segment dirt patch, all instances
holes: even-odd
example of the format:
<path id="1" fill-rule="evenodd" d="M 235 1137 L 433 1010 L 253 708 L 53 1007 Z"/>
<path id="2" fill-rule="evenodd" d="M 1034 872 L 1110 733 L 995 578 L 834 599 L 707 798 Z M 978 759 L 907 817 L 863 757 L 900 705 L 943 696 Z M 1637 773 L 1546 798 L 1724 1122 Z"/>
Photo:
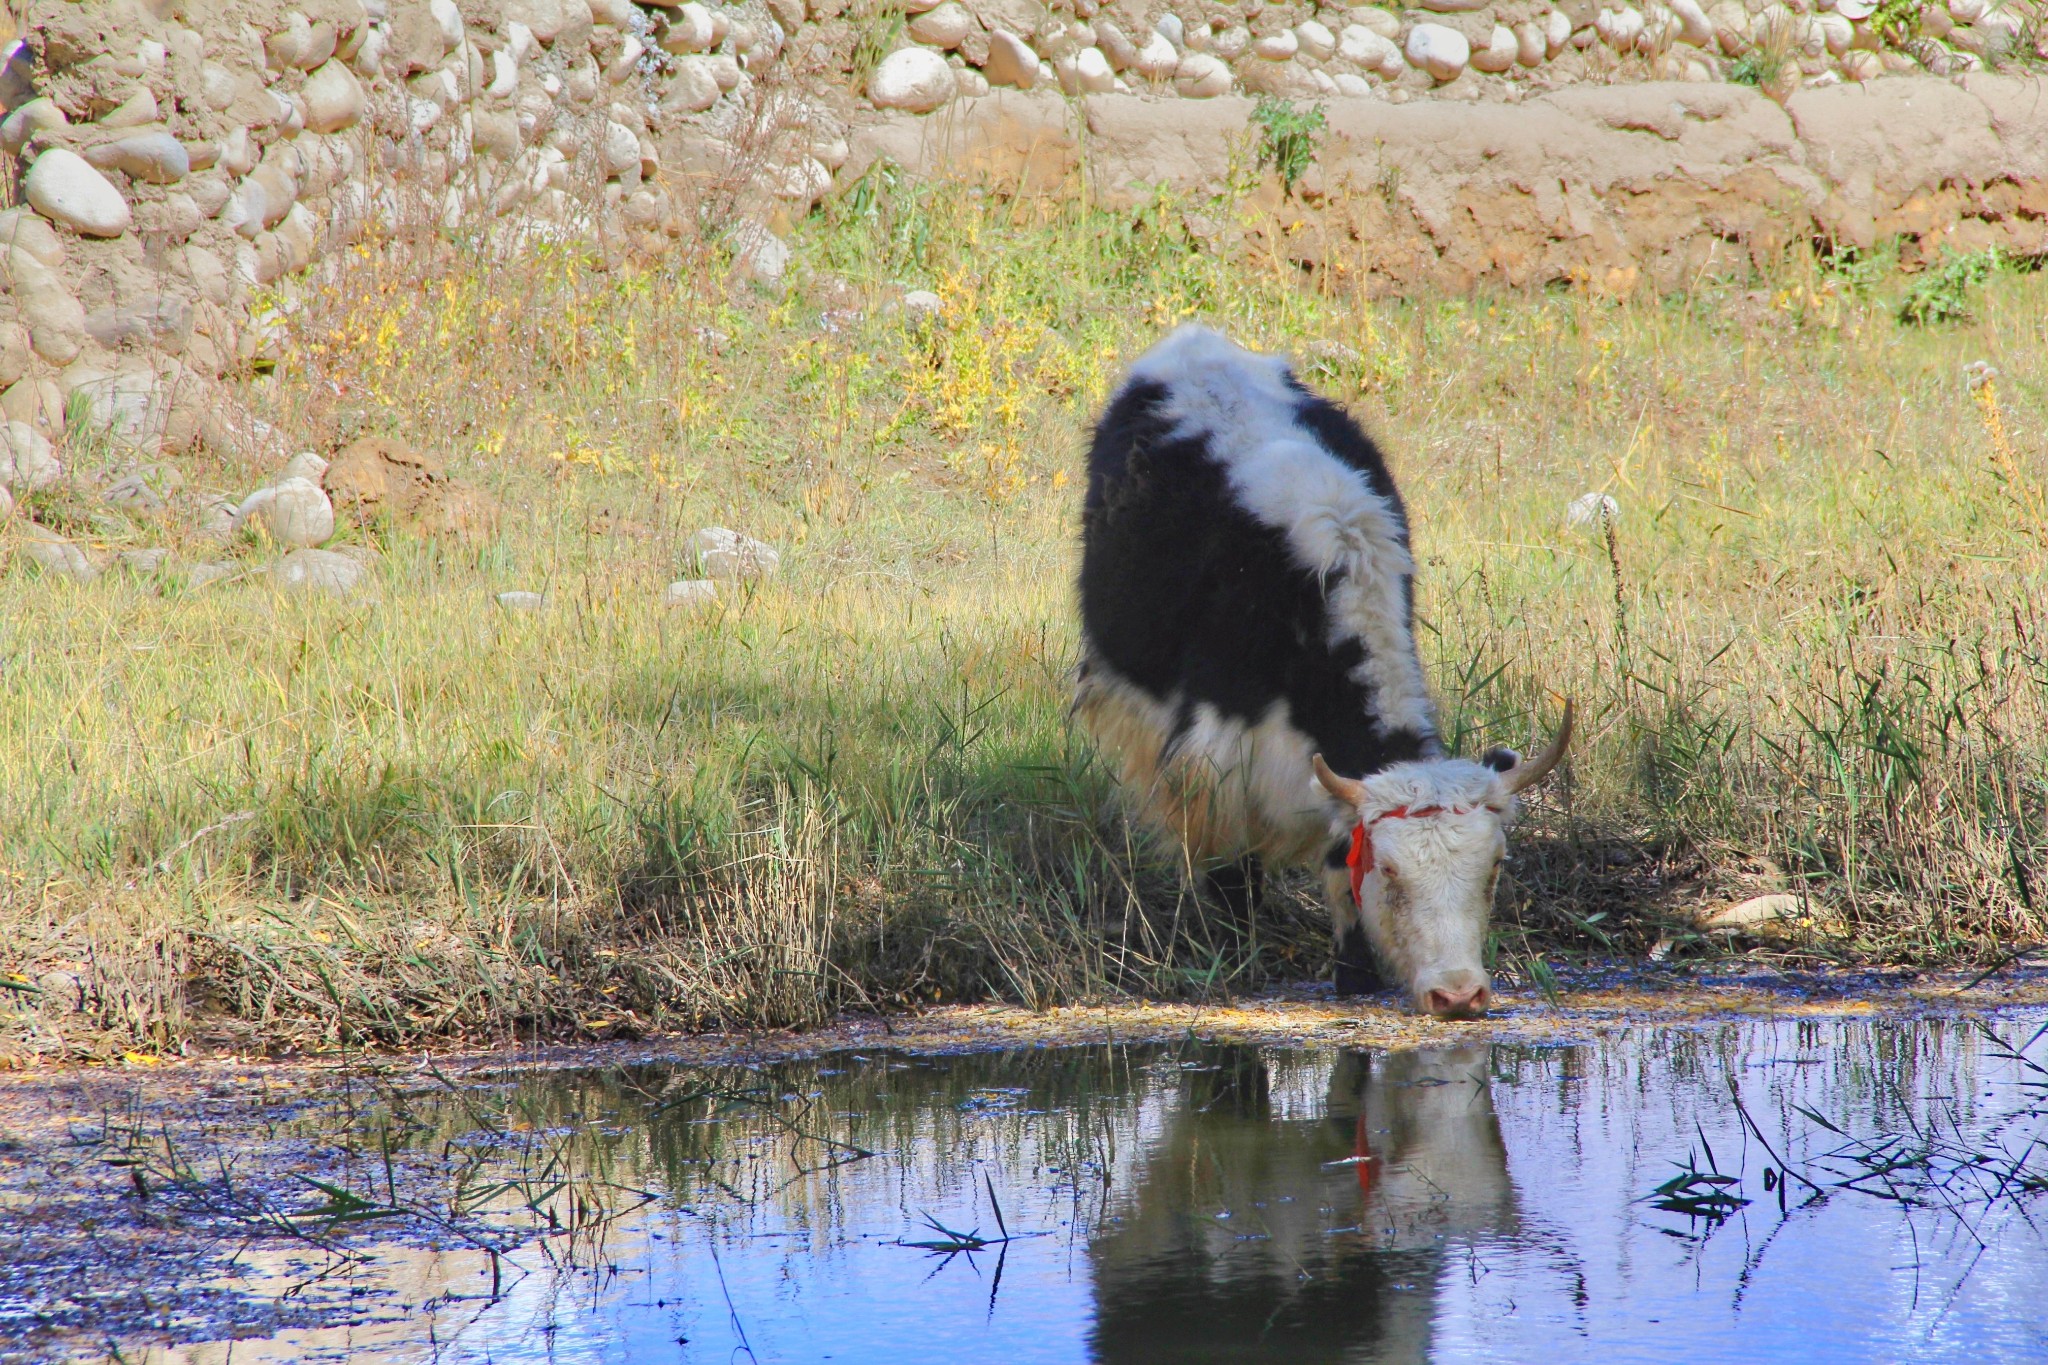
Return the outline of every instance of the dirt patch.
<path id="1" fill-rule="evenodd" d="M 353 516 L 360 524 L 388 518 L 432 535 L 471 537 L 487 533 L 496 523 L 497 507 L 486 493 L 448 475 L 439 458 L 390 437 L 361 437 L 336 455 L 325 475 L 325 486 L 337 509 Z"/>

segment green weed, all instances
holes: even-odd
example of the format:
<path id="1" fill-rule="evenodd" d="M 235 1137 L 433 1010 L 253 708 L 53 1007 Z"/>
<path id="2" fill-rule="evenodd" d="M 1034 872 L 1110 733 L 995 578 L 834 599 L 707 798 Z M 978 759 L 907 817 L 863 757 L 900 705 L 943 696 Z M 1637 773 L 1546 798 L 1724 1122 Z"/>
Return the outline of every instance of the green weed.
<path id="1" fill-rule="evenodd" d="M 1313 162 L 1318 141 L 1326 122 L 1326 110 L 1318 103 L 1305 109 L 1270 95 L 1260 97 L 1250 118 L 1259 128 L 1259 166 L 1272 168 L 1279 177 L 1286 195 L 1292 197 L 1297 184 Z"/>
<path id="2" fill-rule="evenodd" d="M 1971 317 L 1970 301 L 1973 290 L 2007 265 L 2004 255 L 1996 248 L 1965 254 L 1945 247 L 1941 260 L 1915 278 L 1900 308 L 1899 315 L 1902 321 L 1918 325 L 1960 322 Z"/>

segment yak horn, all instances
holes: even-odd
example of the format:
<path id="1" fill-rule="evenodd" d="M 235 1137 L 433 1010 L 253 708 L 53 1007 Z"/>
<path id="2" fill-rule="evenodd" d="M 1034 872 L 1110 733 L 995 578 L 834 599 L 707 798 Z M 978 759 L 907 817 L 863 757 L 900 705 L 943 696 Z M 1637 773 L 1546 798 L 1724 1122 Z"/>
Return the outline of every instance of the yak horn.
<path id="1" fill-rule="evenodd" d="M 1365 796 L 1365 789 L 1362 782 L 1342 777 L 1333 772 L 1319 753 L 1312 756 L 1311 765 L 1316 779 L 1328 794 L 1355 810 L 1362 804 Z"/>
<path id="2" fill-rule="evenodd" d="M 1571 700 L 1566 700 L 1560 728 L 1549 746 L 1541 753 L 1519 763 L 1502 777 L 1508 794 L 1515 794 L 1532 787 L 1549 775 L 1563 759 L 1572 736 L 1574 721 L 1574 710 Z"/>

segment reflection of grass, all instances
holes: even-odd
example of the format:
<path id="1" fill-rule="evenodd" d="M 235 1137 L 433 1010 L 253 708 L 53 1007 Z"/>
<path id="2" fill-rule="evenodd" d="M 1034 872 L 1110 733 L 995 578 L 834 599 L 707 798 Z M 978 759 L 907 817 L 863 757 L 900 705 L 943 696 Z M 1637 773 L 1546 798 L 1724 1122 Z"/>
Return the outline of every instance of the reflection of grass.
<path id="1" fill-rule="evenodd" d="M 327 450 L 358 431 L 393 431 L 447 453 L 514 511 L 479 544 L 430 544 L 389 526 L 343 533 L 382 549 L 373 600 L 276 599 L 248 583 L 162 592 L 118 576 L 79 590 L 14 569 L 0 583 L 10 701 L 0 743 L 0 1015 L 15 1046 L 47 1053 L 224 1044 L 626 1035 L 672 1026 L 813 1021 L 834 1008 L 995 995 L 1038 1003 L 1130 989 L 1195 994 L 1318 969 L 1325 936 L 1305 907 L 1248 954 L 1206 939 L 1172 860 L 1126 829 L 1103 771 L 1065 724 L 1077 467 L 1087 421 L 1123 362 L 1181 317 L 1209 318 L 1259 346 L 1324 350 L 1319 380 L 1383 436 L 1415 517 L 1423 649 L 1459 749 L 1529 741 L 1570 694 L 1588 719 L 1568 776 L 1532 812 L 1503 911 L 1508 943 L 1638 954 L 1673 927 L 1655 908 L 1783 884 L 1823 910 L 1801 953 L 1984 961 L 2048 931 L 2038 905 L 2048 704 L 2041 542 L 2006 474 L 2035 455 L 2043 412 L 2024 383 L 1998 391 L 2010 461 L 1988 449 L 1961 368 L 2048 320 L 2048 281 L 2003 274 L 1984 285 L 1973 319 L 1939 330 L 1898 325 L 1895 280 L 1846 287 L 1796 266 L 1759 291 L 1705 284 L 1683 301 L 1559 294 L 1378 302 L 1262 257 L 1227 259 L 1195 245 L 1170 209 L 1124 214 L 1049 200 L 1008 203 L 881 176 L 797 235 L 817 278 L 778 300 L 728 291 L 709 247 L 614 269 L 561 248 L 506 263 L 448 248 L 368 250 L 294 315 L 290 364 L 249 393 L 267 419 Z M 664 614 L 660 588 L 691 573 L 683 540 L 704 524 L 736 525 L 783 548 L 785 572 L 699 616 Z M 24 500 L 110 548 L 185 537 L 109 512 L 78 486 Z M 1564 505 L 1591 489 L 1617 500 L 1611 541 L 1564 525 Z M 888 305 L 902 284 L 934 288 L 942 308 L 915 326 Z M 242 491 L 248 470 L 192 463 L 189 480 Z M 544 612 L 500 613 L 494 592 L 547 589 Z"/>

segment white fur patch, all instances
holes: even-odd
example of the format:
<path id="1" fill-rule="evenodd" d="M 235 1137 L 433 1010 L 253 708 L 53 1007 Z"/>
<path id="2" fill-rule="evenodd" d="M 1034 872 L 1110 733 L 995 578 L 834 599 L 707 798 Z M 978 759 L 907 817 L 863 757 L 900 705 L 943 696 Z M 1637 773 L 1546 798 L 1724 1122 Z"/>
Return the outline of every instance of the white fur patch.
<path id="1" fill-rule="evenodd" d="M 1130 380 L 1162 384 L 1168 394 L 1160 410 L 1179 438 L 1199 438 L 1222 466 L 1241 505 L 1261 522 L 1283 533 L 1298 564 L 1312 573 L 1344 576 L 1328 601 L 1332 645 L 1357 638 L 1366 655 L 1353 676 L 1371 689 L 1381 731 L 1408 730 L 1435 737 L 1434 713 L 1409 629 L 1403 582 L 1414 570 L 1394 508 L 1297 419 L 1302 397 L 1286 383 L 1290 370 L 1284 358 L 1249 352 L 1212 330 L 1189 324 L 1158 343 L 1133 365 Z"/>
<path id="2" fill-rule="evenodd" d="M 1179 697 L 1158 701 L 1096 660 L 1090 663 L 1076 692 L 1075 711 L 1098 744 L 1120 762 L 1120 779 L 1144 815 L 1174 833 L 1197 861 L 1255 853 L 1279 866 L 1304 862 L 1318 855 L 1330 841 L 1330 801 L 1320 790 L 1299 780 L 1308 769 L 1312 742 L 1290 719 L 1285 702 L 1278 702 L 1255 724 L 1248 726 L 1200 702 L 1169 756 L 1164 752 L 1180 710 Z"/>

